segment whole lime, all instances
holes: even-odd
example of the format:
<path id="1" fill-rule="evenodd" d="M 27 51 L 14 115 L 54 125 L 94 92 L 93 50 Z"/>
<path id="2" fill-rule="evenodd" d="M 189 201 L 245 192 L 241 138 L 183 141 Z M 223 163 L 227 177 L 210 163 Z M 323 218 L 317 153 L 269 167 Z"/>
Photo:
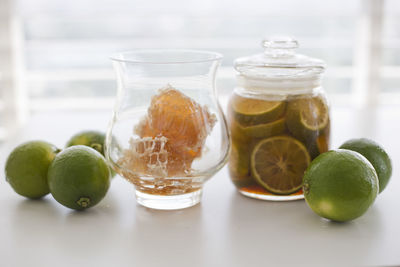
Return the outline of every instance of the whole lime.
<path id="1" fill-rule="evenodd" d="M 66 147 L 74 146 L 79 145 L 83 145 L 91 147 L 96 150 L 104 156 L 104 148 L 105 134 L 99 131 L 86 130 L 78 133 L 71 137 L 69 141 L 67 142 Z"/>
<path id="2" fill-rule="evenodd" d="M 79 145 L 84 145 L 92 148 L 96 150 L 104 156 L 105 156 L 105 147 L 104 147 L 106 135 L 103 132 L 91 130 L 87 130 L 80 132 L 71 137 L 69 141 L 67 142 L 66 147 L 74 146 Z M 116 174 L 113 169 L 110 168 L 111 172 L 111 176 L 114 177 Z"/>
<path id="3" fill-rule="evenodd" d="M 358 139 L 352 139 L 346 142 L 340 146 L 340 148 L 355 151 L 363 155 L 373 166 L 378 176 L 379 182 L 379 193 L 381 193 L 386 187 L 391 177 L 392 173 L 392 167 L 391 160 L 389 156 L 386 152 L 379 144 L 372 140 L 364 138 Z"/>
<path id="4" fill-rule="evenodd" d="M 353 151 L 342 149 L 328 151 L 320 155 L 312 161 L 305 173 L 303 181 L 303 186 L 304 196 L 307 203 L 312 210 L 319 215 L 325 218 L 336 221 L 347 221 L 352 220 L 364 214 L 373 203 L 377 195 L 379 188 L 377 175 L 373 167 L 369 161 L 359 153 Z"/>
<path id="5" fill-rule="evenodd" d="M 49 193 L 49 189 L 47 181 L 47 173 L 49 166 L 59 151 L 54 145 L 43 141 L 30 141 L 17 146 L 10 154 L 6 162 L 5 169 L 6 180 L 7 180 L 16 193 L 29 198 L 41 198 Z"/>
<path id="6" fill-rule="evenodd" d="M 51 164 L 48 171 L 48 180 L 51 193 L 56 200 L 63 205 L 72 209 L 81 210 L 92 207 L 101 201 L 108 191 L 110 183 L 110 172 L 107 164 L 103 156 L 95 150 L 86 146 L 78 145 L 66 149 L 59 153 Z"/>

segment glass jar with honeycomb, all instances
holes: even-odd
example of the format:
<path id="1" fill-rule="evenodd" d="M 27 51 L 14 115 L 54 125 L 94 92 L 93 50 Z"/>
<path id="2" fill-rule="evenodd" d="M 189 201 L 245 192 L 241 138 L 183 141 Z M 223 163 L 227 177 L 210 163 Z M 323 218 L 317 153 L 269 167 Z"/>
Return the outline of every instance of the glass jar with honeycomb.
<path id="1" fill-rule="evenodd" d="M 137 202 L 146 207 L 157 209 L 177 209 L 189 207 L 199 203 L 204 183 L 226 163 L 230 145 L 226 121 L 218 103 L 215 90 L 215 77 L 222 55 L 213 52 L 186 50 L 140 50 L 118 54 L 112 58 L 117 75 L 118 91 L 113 116 L 106 136 L 106 157 L 115 171 L 134 185 Z"/>
<path id="2" fill-rule="evenodd" d="M 228 106 L 228 123 L 231 133 L 232 145 L 228 165 L 230 177 L 239 192 L 246 196 L 264 200 L 283 201 L 294 200 L 304 198 L 301 190 L 303 175 L 311 160 L 329 149 L 330 124 L 329 107 L 328 102 L 321 84 L 321 77 L 325 69 L 325 64 L 320 60 L 298 54 L 294 51 L 298 46 L 298 42 L 290 37 L 275 37 L 263 40 L 264 53 L 238 59 L 234 62 L 237 73 L 237 86 L 230 98 Z"/>

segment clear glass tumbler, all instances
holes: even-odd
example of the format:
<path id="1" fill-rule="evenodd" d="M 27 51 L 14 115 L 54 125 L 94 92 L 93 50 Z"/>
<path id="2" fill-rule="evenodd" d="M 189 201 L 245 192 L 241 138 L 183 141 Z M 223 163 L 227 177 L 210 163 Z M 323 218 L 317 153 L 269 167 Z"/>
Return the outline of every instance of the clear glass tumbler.
<path id="1" fill-rule="evenodd" d="M 229 135 L 225 118 L 216 97 L 215 78 L 222 56 L 213 52 L 188 50 L 153 50 L 139 50 L 117 54 L 112 59 L 117 75 L 118 90 L 112 118 L 107 132 L 106 143 L 106 156 L 113 169 L 135 186 L 136 197 L 138 204 L 155 209 L 179 209 L 192 206 L 200 202 L 203 184 L 226 163 L 230 146 Z"/>

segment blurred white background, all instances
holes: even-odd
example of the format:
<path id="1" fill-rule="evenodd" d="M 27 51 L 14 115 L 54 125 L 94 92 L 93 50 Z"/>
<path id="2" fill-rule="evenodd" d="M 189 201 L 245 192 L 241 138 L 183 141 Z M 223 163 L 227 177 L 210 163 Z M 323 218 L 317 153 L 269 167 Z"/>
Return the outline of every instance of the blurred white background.
<path id="1" fill-rule="evenodd" d="M 366 107 L 395 105 L 400 106 L 400 0 L 279 0 L 274 1 L 256 0 L 184 0 L 79 0 L 0 0 L 0 139 L 5 138 L 22 125 L 34 114 L 58 111 L 96 110 L 111 111 L 116 90 L 115 77 L 108 57 L 116 52 L 140 48 L 184 48 L 213 50 L 224 54 L 224 60 L 218 75 L 218 88 L 221 95 L 227 95 L 235 85 L 235 73 L 232 67 L 234 58 L 261 52 L 260 42 L 263 37 L 278 34 L 295 36 L 300 42 L 299 52 L 322 59 L 328 64 L 324 85 L 334 106 L 351 105 Z"/>

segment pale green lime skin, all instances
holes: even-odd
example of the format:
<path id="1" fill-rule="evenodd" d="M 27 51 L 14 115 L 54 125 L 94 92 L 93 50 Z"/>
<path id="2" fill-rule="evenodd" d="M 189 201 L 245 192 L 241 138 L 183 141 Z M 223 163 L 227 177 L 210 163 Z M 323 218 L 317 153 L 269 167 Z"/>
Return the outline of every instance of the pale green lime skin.
<path id="1" fill-rule="evenodd" d="M 391 160 L 389 156 L 386 152 L 379 144 L 372 140 L 364 138 L 358 139 L 352 139 L 346 142 L 340 146 L 340 148 L 355 151 L 363 155 L 373 166 L 377 173 L 379 181 L 379 193 L 381 193 L 386 187 L 391 177 L 392 173 L 392 165 Z"/>
<path id="2" fill-rule="evenodd" d="M 54 198 L 63 205 L 71 209 L 80 210 L 86 209 L 94 206 L 102 200 L 108 191 L 110 184 L 110 171 L 104 158 L 100 153 L 93 149 L 86 146 L 79 145 L 70 147 L 59 153 L 51 164 L 48 171 L 48 180 L 50 191 Z"/>
<path id="3" fill-rule="evenodd" d="M 320 155 L 314 159 L 306 171 L 303 180 L 303 187 L 305 200 L 311 209 L 320 216 L 331 220 L 340 222 L 349 221 L 357 218 L 364 214 L 373 203 L 378 193 L 379 187 L 378 177 L 373 167 L 369 161 L 359 153 L 353 151 L 342 149 L 328 151 Z"/>
<path id="4" fill-rule="evenodd" d="M 71 137 L 69 141 L 67 142 L 66 147 L 74 146 L 79 145 L 84 145 L 92 148 L 96 150 L 100 153 L 105 157 L 104 144 L 106 136 L 105 134 L 99 131 L 87 130 L 78 133 Z M 110 168 L 111 172 L 111 176 L 114 177 L 116 174 L 114 170 Z"/>
<path id="5" fill-rule="evenodd" d="M 16 193 L 28 198 L 37 199 L 49 194 L 49 189 L 47 179 L 48 168 L 59 150 L 52 144 L 42 141 L 31 141 L 22 144 L 15 148 L 10 154 L 6 162 L 5 171 L 6 179 Z"/>
<path id="6" fill-rule="evenodd" d="M 82 131 L 71 137 L 69 141 L 67 142 L 66 147 L 74 146 L 79 145 L 83 145 L 91 147 L 95 149 L 104 156 L 104 148 L 105 134 L 99 131 Z"/>

